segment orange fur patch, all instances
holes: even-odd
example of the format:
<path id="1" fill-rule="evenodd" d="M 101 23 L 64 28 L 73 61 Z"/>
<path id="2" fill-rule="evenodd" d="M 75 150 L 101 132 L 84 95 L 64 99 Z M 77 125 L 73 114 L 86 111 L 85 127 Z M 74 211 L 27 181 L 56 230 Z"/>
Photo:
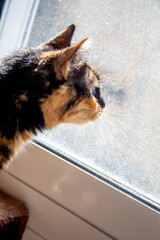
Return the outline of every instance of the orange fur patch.
<path id="1" fill-rule="evenodd" d="M 54 56 L 55 55 L 60 51 L 50 51 L 48 52 L 44 52 L 40 55 L 39 60 L 45 61 L 50 58 L 52 59 Z"/>
<path id="2" fill-rule="evenodd" d="M 94 97 L 89 98 L 81 99 L 78 101 L 63 115 L 62 108 L 71 98 L 72 100 L 74 96 L 69 95 L 68 91 L 68 87 L 64 86 L 61 86 L 59 90 L 54 90 L 52 94 L 47 97 L 49 98 L 45 99 L 41 99 L 41 110 L 42 110 L 45 121 L 45 128 L 50 129 L 61 123 L 68 123 L 81 124 L 96 120 L 101 114 L 101 108 Z M 74 95 L 74 93 L 71 94 Z"/>
<path id="3" fill-rule="evenodd" d="M 87 123 L 87 122 L 96 120 L 100 115 L 101 113 L 101 109 L 95 98 L 88 98 L 81 100 L 65 113 L 61 121 L 61 122 L 66 123 L 82 124 Z"/>
<path id="4" fill-rule="evenodd" d="M 60 118 L 61 114 L 60 110 L 63 105 L 68 102 L 68 101 L 70 97 L 68 91 L 68 87 L 64 86 L 61 86 L 60 89 L 56 90 L 53 90 L 53 93 L 50 95 L 49 95 L 47 99 L 41 99 L 41 110 L 42 110 L 45 122 L 45 127 L 49 129 L 50 129 L 55 126 L 59 124 L 60 122 Z"/>
<path id="5" fill-rule="evenodd" d="M 9 159 L 5 157 L 5 156 L 0 153 L 0 158 L 2 163 L 7 164 L 9 160 L 13 158 L 16 154 L 17 152 L 20 148 L 23 143 L 30 139 L 33 134 L 28 132 L 26 129 L 23 133 L 19 134 L 12 139 L 7 139 L 5 136 L 3 137 L 0 136 L 0 145 L 4 145 L 5 146 L 11 151 L 11 156 L 10 154 Z"/>

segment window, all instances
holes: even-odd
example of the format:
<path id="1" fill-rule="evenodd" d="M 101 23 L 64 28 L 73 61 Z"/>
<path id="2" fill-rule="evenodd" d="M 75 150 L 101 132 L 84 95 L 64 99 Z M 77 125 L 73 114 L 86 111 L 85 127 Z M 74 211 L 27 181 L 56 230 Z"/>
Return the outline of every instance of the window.
<path id="1" fill-rule="evenodd" d="M 96 122 L 81 126 L 67 125 L 62 125 L 36 138 L 36 144 L 34 149 L 30 148 L 28 153 L 23 156 L 22 165 L 17 162 L 13 168 L 8 171 L 10 175 L 26 184 L 54 201 L 62 207 L 105 234 L 117 239 L 158 239 L 160 235 L 159 198 L 159 182 L 160 174 L 159 165 L 160 145 L 159 77 L 159 63 L 160 59 L 158 50 L 160 31 L 157 27 L 159 23 L 160 5 L 159 1 L 126 1 L 87 1 L 59 0 L 37 1 L 16 1 L 11 2 L 15 8 L 19 7 L 14 3 L 24 2 L 20 7 L 19 22 L 12 46 L 12 50 L 16 46 L 35 46 L 47 40 L 72 23 L 76 24 L 76 30 L 73 41 L 78 41 L 89 35 L 91 36 L 91 47 L 85 54 L 89 62 L 100 74 L 102 81 L 102 92 L 106 105 L 103 116 Z M 6 40 L 5 31 L 1 35 L 0 46 L 2 50 L 7 48 L 2 47 Z M 37 173 L 28 165 L 29 160 L 38 168 Z M 9 4 L 9 10 L 8 18 L 14 12 Z M 63 184 L 63 191 L 59 186 Z M 40 167 L 38 162 L 43 163 Z M 33 179 L 36 175 L 37 180 Z"/>
<path id="2" fill-rule="evenodd" d="M 160 59 L 158 53 L 160 32 L 156 29 L 159 22 L 160 5 L 158 1 L 142 1 L 134 4 L 130 1 L 101 1 L 101 5 L 97 0 L 91 3 L 91 1 L 68 1 L 56 1 L 40 2 L 30 36 L 27 45 L 34 46 L 50 38 L 62 30 L 68 25 L 75 23 L 77 29 L 74 40 L 79 40 L 89 35 L 91 36 L 91 47 L 85 55 L 89 58 L 89 62 L 98 70 L 102 80 L 102 90 L 106 103 L 106 107 L 103 115 L 99 121 L 84 126 L 62 125 L 40 137 L 40 141 L 44 142 L 48 145 L 61 151 L 73 158 L 92 168 L 105 176 L 110 178 L 143 196 L 154 203 L 159 204 L 159 184 L 160 172 L 158 168 L 160 151 L 160 108 L 158 99 L 159 97 L 159 63 Z M 72 12 L 68 11 L 72 5 Z"/>

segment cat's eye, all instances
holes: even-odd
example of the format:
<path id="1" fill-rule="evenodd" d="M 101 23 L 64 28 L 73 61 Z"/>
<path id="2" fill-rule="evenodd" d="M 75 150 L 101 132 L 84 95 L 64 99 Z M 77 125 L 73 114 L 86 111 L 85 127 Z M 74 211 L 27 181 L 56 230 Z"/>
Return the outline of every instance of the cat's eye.
<path id="1" fill-rule="evenodd" d="M 92 95 L 95 96 L 95 94 L 96 90 L 94 86 L 92 86 Z"/>

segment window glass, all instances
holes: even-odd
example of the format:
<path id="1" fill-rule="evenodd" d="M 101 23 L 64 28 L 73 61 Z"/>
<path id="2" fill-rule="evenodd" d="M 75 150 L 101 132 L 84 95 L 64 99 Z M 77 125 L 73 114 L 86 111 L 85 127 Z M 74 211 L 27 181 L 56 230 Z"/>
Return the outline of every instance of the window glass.
<path id="1" fill-rule="evenodd" d="M 66 124 L 58 127 L 39 136 L 40 140 L 67 154 L 78 161 L 87 165 L 109 178 L 113 179 L 151 200 L 159 203 L 160 195 L 159 187 L 160 171 L 159 163 L 160 149 L 160 103 L 159 99 L 160 91 L 160 27 L 160 3 L 158 0 L 152 1 L 126 0 L 122 1 L 116 0 L 103 0 L 99 1 L 95 0 L 90 1 L 82 0 L 77 1 L 71 0 L 66 1 L 62 0 L 56 1 L 50 0 L 46 1 L 40 0 L 39 5 L 28 42 L 28 46 L 35 46 L 47 40 L 73 23 L 77 26 L 73 41 L 78 41 L 90 35 L 91 39 L 91 45 L 89 50 L 84 54 L 88 61 L 96 70 L 100 74 L 102 93 L 106 103 L 106 107 L 103 114 L 98 121 L 79 126 Z"/>

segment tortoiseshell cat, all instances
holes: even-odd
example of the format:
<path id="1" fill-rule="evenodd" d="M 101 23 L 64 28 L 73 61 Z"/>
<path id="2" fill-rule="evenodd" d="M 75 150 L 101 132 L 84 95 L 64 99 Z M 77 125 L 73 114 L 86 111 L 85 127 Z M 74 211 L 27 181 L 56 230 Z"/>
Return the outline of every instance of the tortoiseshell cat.
<path id="1" fill-rule="evenodd" d="M 45 129 L 49 129 L 61 123 L 71 123 L 80 124 L 95 120 L 100 116 L 105 105 L 103 100 L 100 95 L 99 78 L 93 69 L 84 61 L 79 58 L 76 53 L 79 48 L 88 38 L 84 39 L 70 47 L 70 43 L 75 27 L 76 26 L 72 25 L 48 42 L 41 45 L 35 48 L 23 49 L 4 59 L 0 63 L 0 168 L 3 168 L 15 154 L 21 143 L 28 140 L 39 131 Z"/>

